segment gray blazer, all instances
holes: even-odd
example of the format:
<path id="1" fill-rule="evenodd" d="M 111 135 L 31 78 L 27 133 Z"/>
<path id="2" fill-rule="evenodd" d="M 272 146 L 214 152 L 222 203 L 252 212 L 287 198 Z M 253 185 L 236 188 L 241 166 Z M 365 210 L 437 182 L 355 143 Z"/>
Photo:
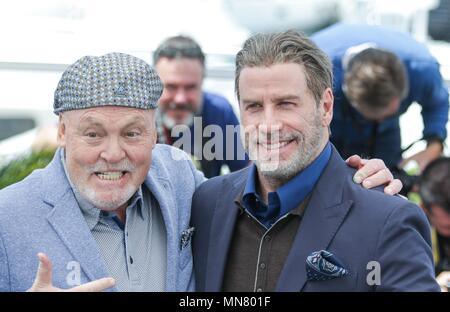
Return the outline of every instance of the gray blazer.
<path id="1" fill-rule="evenodd" d="M 37 252 L 45 252 L 50 258 L 53 265 L 53 282 L 56 287 L 67 288 L 71 287 L 67 281 L 75 260 L 80 266 L 82 283 L 108 276 L 107 270 L 96 243 L 79 208 L 57 152 L 51 163 L 44 169 L 35 171 L 24 180 L 0 191 L 0 291 L 24 291 L 32 286 L 38 266 Z M 161 209 L 167 234 L 167 258 L 166 291 L 194 291 L 193 265 L 190 241 L 185 242 L 187 236 L 182 233 L 189 228 L 191 202 L 194 191 L 204 180 L 203 175 L 196 170 L 187 154 L 170 146 L 157 144 L 152 152 L 153 158 L 151 167 L 144 183 L 156 198 Z"/>

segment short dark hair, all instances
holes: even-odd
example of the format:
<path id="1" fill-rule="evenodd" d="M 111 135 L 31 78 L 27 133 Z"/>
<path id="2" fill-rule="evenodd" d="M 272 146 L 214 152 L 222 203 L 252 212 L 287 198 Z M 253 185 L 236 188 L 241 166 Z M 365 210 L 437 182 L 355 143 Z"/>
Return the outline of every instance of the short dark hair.
<path id="1" fill-rule="evenodd" d="M 443 208 L 446 212 L 450 213 L 450 158 L 446 157 L 441 157 L 431 162 L 424 170 L 419 180 L 419 192 L 422 202 L 428 210 L 433 204 L 438 205 Z"/>
<path id="2" fill-rule="evenodd" d="M 170 59 L 179 58 L 185 58 L 198 59 L 204 68 L 205 64 L 205 56 L 200 46 L 196 41 L 191 38 L 186 36 L 178 35 L 179 36 L 170 37 L 163 41 L 156 49 L 153 54 L 153 64 L 155 65 L 160 58 L 165 57 Z"/>
<path id="3" fill-rule="evenodd" d="M 400 101 L 408 94 L 408 78 L 405 67 L 402 61 L 392 52 L 377 48 L 368 48 L 358 53 L 351 58 L 345 71 L 344 78 L 345 93 L 351 102 L 364 106 L 375 113 L 381 113 L 389 104 L 390 100 L 397 97 Z"/>
<path id="4" fill-rule="evenodd" d="M 255 34 L 244 42 L 242 49 L 237 54 L 236 58 L 235 91 L 239 100 L 239 80 L 241 71 L 247 67 L 271 66 L 276 64 L 295 63 L 304 66 L 307 85 L 318 105 L 326 88 L 332 88 L 333 76 L 331 63 L 327 55 L 313 42 L 304 34 L 293 30 L 283 31 L 285 32 Z"/>

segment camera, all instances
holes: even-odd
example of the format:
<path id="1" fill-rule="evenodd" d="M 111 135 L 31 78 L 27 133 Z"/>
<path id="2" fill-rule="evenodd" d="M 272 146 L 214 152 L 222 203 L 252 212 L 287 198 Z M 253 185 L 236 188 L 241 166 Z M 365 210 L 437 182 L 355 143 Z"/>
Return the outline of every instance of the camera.
<path id="1" fill-rule="evenodd" d="M 400 194 L 406 197 L 411 192 L 418 181 L 420 176 L 416 175 L 411 175 L 403 169 L 398 167 L 395 167 L 390 169 L 394 177 L 394 178 L 398 179 L 402 182 L 403 186 L 402 191 L 401 189 Z"/>

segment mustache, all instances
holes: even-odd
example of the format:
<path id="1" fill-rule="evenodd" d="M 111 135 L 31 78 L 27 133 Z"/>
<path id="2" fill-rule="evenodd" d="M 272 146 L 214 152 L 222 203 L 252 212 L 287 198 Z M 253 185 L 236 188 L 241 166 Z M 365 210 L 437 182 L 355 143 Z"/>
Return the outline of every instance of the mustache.
<path id="1" fill-rule="evenodd" d="M 105 162 L 99 162 L 93 165 L 87 166 L 86 170 L 87 169 L 89 173 L 103 172 L 112 171 L 122 171 L 133 172 L 136 170 L 136 166 L 132 164 L 129 160 L 124 160 L 120 162 L 113 164 L 109 164 Z"/>
<path id="2" fill-rule="evenodd" d="M 193 105 L 189 103 L 170 103 L 160 109 L 164 112 L 171 110 L 183 111 L 190 112 L 194 112 L 195 110 L 194 105 Z"/>

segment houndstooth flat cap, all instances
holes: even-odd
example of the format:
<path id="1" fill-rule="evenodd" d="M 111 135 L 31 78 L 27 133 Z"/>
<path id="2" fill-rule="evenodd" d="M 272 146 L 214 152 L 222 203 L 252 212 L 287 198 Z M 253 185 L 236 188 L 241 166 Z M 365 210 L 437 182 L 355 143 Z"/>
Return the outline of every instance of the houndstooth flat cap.
<path id="1" fill-rule="evenodd" d="M 99 57 L 93 56 L 87 56 L 83 57 L 67 68 L 63 74 L 56 89 L 54 99 L 54 113 L 57 114 L 64 111 L 111 105 L 130 107 L 142 109 L 153 109 L 157 107 L 157 103 L 162 93 L 163 85 L 159 77 L 153 68 L 141 59 L 122 53 L 110 53 Z"/>

